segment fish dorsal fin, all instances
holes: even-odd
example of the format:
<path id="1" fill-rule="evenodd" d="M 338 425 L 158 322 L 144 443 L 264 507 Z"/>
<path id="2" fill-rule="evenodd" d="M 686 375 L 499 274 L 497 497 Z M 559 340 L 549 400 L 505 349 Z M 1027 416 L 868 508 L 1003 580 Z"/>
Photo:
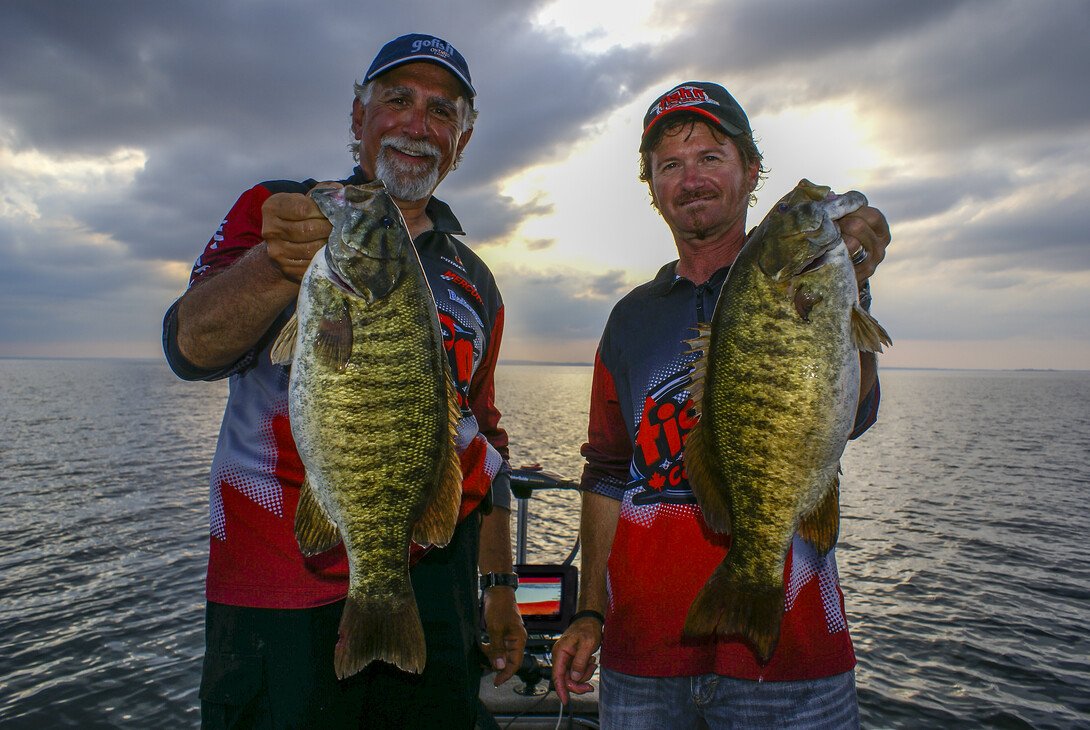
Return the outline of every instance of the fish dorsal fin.
<path id="1" fill-rule="evenodd" d="M 811 513 L 802 518 L 798 527 L 798 534 L 815 548 L 820 555 L 826 555 L 833 547 L 837 541 L 839 529 L 839 475 L 834 475 L 831 483 L 821 500 Z"/>
<path id="2" fill-rule="evenodd" d="M 344 370 L 351 357 L 353 342 L 352 323 L 347 304 L 343 300 L 330 311 L 324 312 L 319 322 L 314 348 L 315 355 L 322 364 L 337 370 Z"/>
<path id="3" fill-rule="evenodd" d="M 883 345 L 888 346 L 892 344 L 892 340 L 884 328 L 865 310 L 858 303 L 854 303 L 851 314 L 851 334 L 853 343 L 860 351 L 871 352 L 883 352 Z"/>
<path id="4" fill-rule="evenodd" d="M 413 541 L 422 546 L 430 545 L 445 546 L 452 537 L 456 526 L 461 504 L 462 488 L 462 477 L 461 462 L 455 446 L 457 435 L 457 425 L 461 417 L 456 387 L 448 375 L 445 379 L 447 384 L 448 404 L 448 437 L 444 439 L 443 447 L 446 451 L 446 456 L 441 460 L 439 480 L 431 494 L 423 514 L 414 526 Z"/>
<path id="5" fill-rule="evenodd" d="M 309 557 L 327 551 L 342 541 L 337 526 L 316 498 L 309 477 L 306 477 L 300 491 L 300 495 L 295 518 L 295 536 L 303 555 Z"/>
<path id="6" fill-rule="evenodd" d="M 693 328 L 697 331 L 697 337 L 685 341 L 691 348 L 686 353 L 701 353 L 689 366 L 690 383 L 689 390 L 694 406 L 695 415 L 700 416 L 700 404 L 703 398 L 705 380 L 707 372 L 707 353 L 710 348 L 711 324 L 702 323 Z"/>
<path id="7" fill-rule="evenodd" d="M 297 340 L 298 326 L 298 317 L 293 313 L 277 337 L 271 350 L 271 360 L 274 365 L 290 366 L 294 357 L 294 352 Z"/>

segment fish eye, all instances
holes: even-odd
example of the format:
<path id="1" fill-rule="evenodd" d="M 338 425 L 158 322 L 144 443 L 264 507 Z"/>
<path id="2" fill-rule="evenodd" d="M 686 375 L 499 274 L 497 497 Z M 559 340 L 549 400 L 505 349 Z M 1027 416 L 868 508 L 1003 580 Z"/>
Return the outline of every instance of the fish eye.
<path id="1" fill-rule="evenodd" d="M 394 227 L 394 223 L 392 219 L 388 217 L 384 217 L 380 222 L 386 229 L 390 229 Z"/>
<path id="2" fill-rule="evenodd" d="M 787 212 L 789 208 L 789 206 L 785 203 L 781 203 L 777 205 L 777 211 L 781 213 Z"/>

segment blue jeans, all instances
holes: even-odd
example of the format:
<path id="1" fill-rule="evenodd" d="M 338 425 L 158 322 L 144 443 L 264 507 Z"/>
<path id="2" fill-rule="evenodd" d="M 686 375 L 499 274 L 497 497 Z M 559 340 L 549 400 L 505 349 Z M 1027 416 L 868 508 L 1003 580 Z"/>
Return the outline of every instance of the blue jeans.
<path id="1" fill-rule="evenodd" d="M 739 730 L 743 728 L 766 730 L 773 728 L 810 729 L 859 729 L 859 712 L 853 672 L 814 680 L 757 682 L 710 674 L 687 677 L 642 677 L 623 674 L 603 668 L 600 673 L 599 713 L 602 728 L 609 730 L 673 730 L 709 728 Z"/>

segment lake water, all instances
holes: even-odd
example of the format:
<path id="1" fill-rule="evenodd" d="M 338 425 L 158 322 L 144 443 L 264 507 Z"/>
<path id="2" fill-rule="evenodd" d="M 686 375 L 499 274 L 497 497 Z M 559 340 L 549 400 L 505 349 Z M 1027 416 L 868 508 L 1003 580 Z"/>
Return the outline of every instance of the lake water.
<path id="1" fill-rule="evenodd" d="M 969 727 L 996 728 L 1069 728 L 1090 726 L 1090 567 L 1085 544 L 1090 525 L 1090 373 L 887 370 L 882 373 L 883 401 L 879 423 L 845 452 L 838 562 L 859 663 L 857 677 L 864 728 Z M 0 725 L 6 728 L 81 727 L 197 727 L 207 532 L 207 473 L 226 394 L 225 384 L 184 383 L 157 361 L 0 360 L 0 644 Z M 584 367 L 502 365 L 498 374 L 497 399 L 512 440 L 513 464 L 537 462 L 564 475 L 579 476 L 591 371 Z M 533 498 L 530 560 L 558 561 L 568 554 L 578 526 L 577 494 L 558 491 Z"/>

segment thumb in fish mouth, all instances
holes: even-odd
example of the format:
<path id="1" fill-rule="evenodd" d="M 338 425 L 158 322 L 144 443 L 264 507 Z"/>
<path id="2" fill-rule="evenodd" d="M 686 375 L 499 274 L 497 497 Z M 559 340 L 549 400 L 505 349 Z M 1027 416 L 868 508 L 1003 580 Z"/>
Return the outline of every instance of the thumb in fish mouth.
<path id="1" fill-rule="evenodd" d="M 819 204 L 823 208 L 830 219 L 837 220 L 867 205 L 868 201 L 864 195 L 857 191 L 850 191 L 840 195 L 830 192 L 828 197 Z"/>

